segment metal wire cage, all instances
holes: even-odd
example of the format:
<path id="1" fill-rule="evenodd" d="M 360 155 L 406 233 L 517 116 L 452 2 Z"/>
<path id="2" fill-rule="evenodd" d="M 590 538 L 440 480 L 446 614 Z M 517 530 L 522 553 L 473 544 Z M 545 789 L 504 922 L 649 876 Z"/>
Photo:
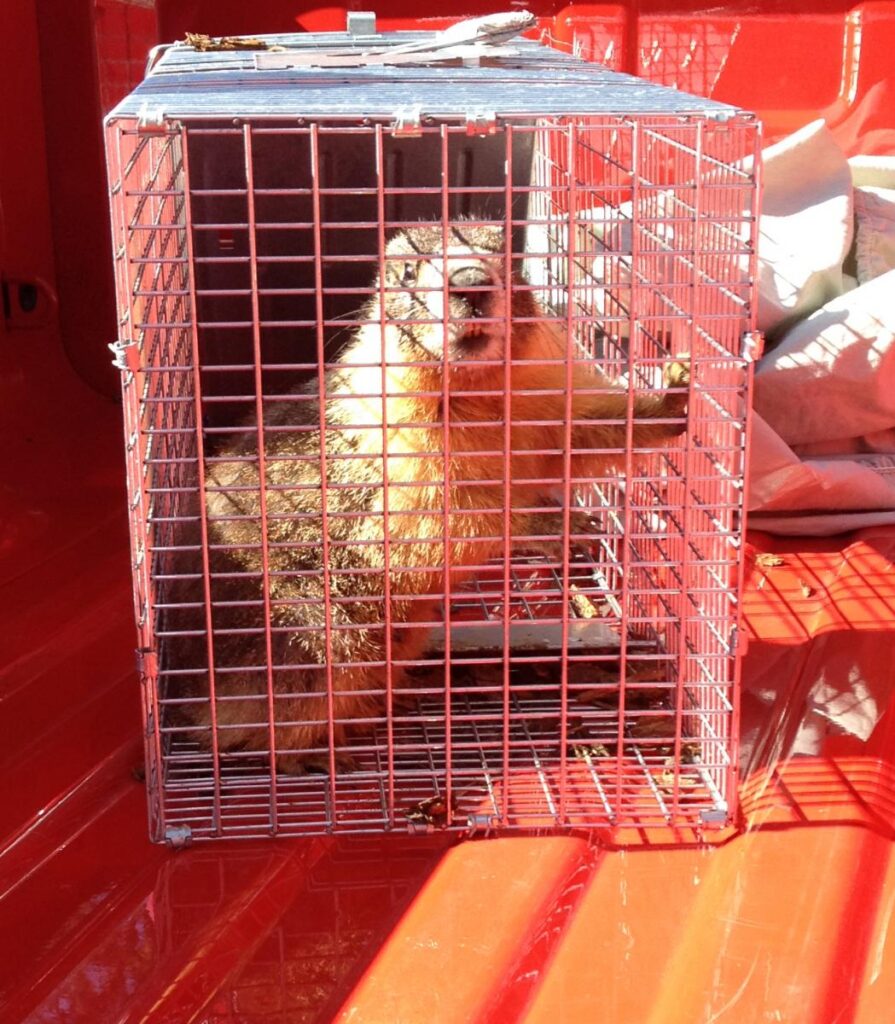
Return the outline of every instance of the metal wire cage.
<path id="1" fill-rule="evenodd" d="M 526 42 L 515 57 L 457 67 L 314 68 L 306 56 L 316 47 L 359 43 L 343 36 L 271 38 L 275 53 L 197 53 L 183 45 L 169 49 L 142 87 L 111 114 L 106 124 L 120 318 L 116 358 L 122 371 L 130 517 L 152 838 L 159 840 L 347 831 L 719 825 L 730 820 L 735 796 L 738 601 L 753 334 L 758 126 L 750 114 L 642 83 Z M 374 37 L 383 48 L 408 37 Z"/>

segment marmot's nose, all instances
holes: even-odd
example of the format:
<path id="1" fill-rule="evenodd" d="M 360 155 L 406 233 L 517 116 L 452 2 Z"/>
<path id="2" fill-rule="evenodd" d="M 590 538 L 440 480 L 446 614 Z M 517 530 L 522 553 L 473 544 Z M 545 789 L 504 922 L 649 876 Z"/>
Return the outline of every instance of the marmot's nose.
<path id="1" fill-rule="evenodd" d="M 463 315 L 477 318 L 484 315 L 484 311 L 489 304 L 489 297 L 494 287 L 494 280 L 488 269 L 480 263 L 459 267 L 452 272 L 449 279 L 452 295 L 467 307 L 467 312 Z"/>
<path id="2" fill-rule="evenodd" d="M 481 263 L 463 265 L 452 271 L 449 277 L 449 283 L 454 290 L 462 290 L 490 285 L 494 282 L 487 268 Z"/>

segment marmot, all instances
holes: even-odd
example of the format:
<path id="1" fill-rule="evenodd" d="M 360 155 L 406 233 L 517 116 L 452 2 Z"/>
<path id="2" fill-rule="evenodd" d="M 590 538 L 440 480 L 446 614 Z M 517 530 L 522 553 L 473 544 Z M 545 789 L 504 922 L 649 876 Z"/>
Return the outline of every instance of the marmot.
<path id="1" fill-rule="evenodd" d="M 400 232 L 386 244 L 383 280 L 377 278 L 354 335 L 324 378 L 326 427 L 321 438 L 319 379 L 264 407 L 265 490 L 260 493 L 257 431 L 243 431 L 206 463 L 206 490 L 212 582 L 218 750 L 268 751 L 273 730 L 278 770 L 293 771 L 328 763 L 331 718 L 335 744 L 372 715 L 384 713 L 388 658 L 393 686 L 400 684 L 404 664 L 421 656 L 445 595 L 445 565 L 449 563 L 451 590 L 504 549 L 505 341 L 510 345 L 511 528 L 513 537 L 562 536 L 563 511 L 556 506 L 565 474 L 566 332 L 543 312 L 522 276 L 508 272 L 502 227 L 456 224 L 445 235 L 441 224 L 424 223 Z M 612 385 L 590 360 L 571 365 L 572 479 L 600 476 L 625 457 L 628 390 Z M 666 366 L 665 384 L 677 390 L 633 394 L 634 446 L 661 445 L 684 430 L 689 372 L 685 361 Z M 211 746 L 211 710 L 207 682 L 189 717 L 205 747 Z M 385 636 L 386 522 L 392 631 Z M 263 593 L 262 518 L 267 524 L 268 589 Z M 324 461 L 328 499 L 324 524 L 320 473 Z M 268 664 L 272 664 L 273 713 L 268 712 Z M 449 511 L 449 549 L 445 551 L 445 497 Z M 331 620 L 327 631 L 324 612 L 327 587 Z M 587 449 L 616 449 L 615 456 Z"/>

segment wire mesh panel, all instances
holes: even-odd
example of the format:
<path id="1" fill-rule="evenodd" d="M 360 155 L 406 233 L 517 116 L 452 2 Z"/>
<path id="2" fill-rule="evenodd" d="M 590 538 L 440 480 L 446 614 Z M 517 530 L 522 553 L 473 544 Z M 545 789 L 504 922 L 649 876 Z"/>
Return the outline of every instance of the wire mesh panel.
<path id="1" fill-rule="evenodd" d="M 121 322 L 116 354 L 123 375 L 136 608 L 139 623 L 152 835 L 170 839 L 401 829 L 701 825 L 728 821 L 735 793 L 737 571 L 742 557 L 743 474 L 750 375 L 758 128 L 750 115 L 652 87 L 526 43 L 518 56 L 478 68 L 377 68 L 377 102 L 402 77 L 432 92 L 432 115 L 385 113 L 370 98 L 370 68 L 351 74 L 247 63 L 249 56 L 174 50 L 106 125 Z M 528 74 L 541 83 L 577 81 L 573 110 L 568 87 L 517 98 Z M 470 97 L 498 102 L 495 86 L 508 87 L 506 109 L 469 112 Z"/>

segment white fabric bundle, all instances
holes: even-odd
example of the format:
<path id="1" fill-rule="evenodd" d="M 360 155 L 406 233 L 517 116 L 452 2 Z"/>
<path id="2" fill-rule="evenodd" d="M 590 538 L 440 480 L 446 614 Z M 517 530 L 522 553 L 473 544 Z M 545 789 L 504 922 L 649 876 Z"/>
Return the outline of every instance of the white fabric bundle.
<path id="1" fill-rule="evenodd" d="M 895 522 L 895 157 L 856 157 L 848 161 L 823 119 L 806 126 L 762 153 L 764 190 L 758 232 L 757 324 L 773 346 L 757 368 L 749 492 L 752 525 L 781 534 L 830 534 L 877 523 Z M 595 209 L 580 212 L 575 251 L 590 254 L 590 274 L 613 287 L 594 290 L 595 312 L 621 337 L 627 336 L 633 254 L 631 203 Z M 546 223 L 541 231 L 529 231 L 526 271 L 541 300 L 564 314 L 566 298 L 565 259 L 568 241 L 563 225 Z M 667 311 L 661 284 L 675 278 L 673 255 L 655 254 L 650 263 L 650 288 L 637 297 L 636 315 L 660 317 Z M 659 192 L 654 197 L 659 238 L 672 253 L 675 247 L 675 195 Z M 670 318 L 668 342 L 676 352 L 688 350 L 688 324 Z"/>
<path id="2" fill-rule="evenodd" d="M 848 163 L 823 121 L 816 121 L 766 150 L 762 155 L 764 185 L 759 232 L 758 328 L 767 332 L 788 321 L 804 316 L 844 290 L 843 263 L 851 245 L 853 233 L 853 199 Z"/>
<path id="3" fill-rule="evenodd" d="M 879 157 L 847 161 L 823 122 L 816 122 L 766 151 L 764 210 L 760 226 L 759 324 L 764 330 L 784 335 L 757 367 L 755 383 L 755 421 L 750 472 L 750 504 L 753 526 L 787 534 L 826 534 L 895 520 L 895 159 Z M 854 239 L 854 277 L 842 270 Z"/>

